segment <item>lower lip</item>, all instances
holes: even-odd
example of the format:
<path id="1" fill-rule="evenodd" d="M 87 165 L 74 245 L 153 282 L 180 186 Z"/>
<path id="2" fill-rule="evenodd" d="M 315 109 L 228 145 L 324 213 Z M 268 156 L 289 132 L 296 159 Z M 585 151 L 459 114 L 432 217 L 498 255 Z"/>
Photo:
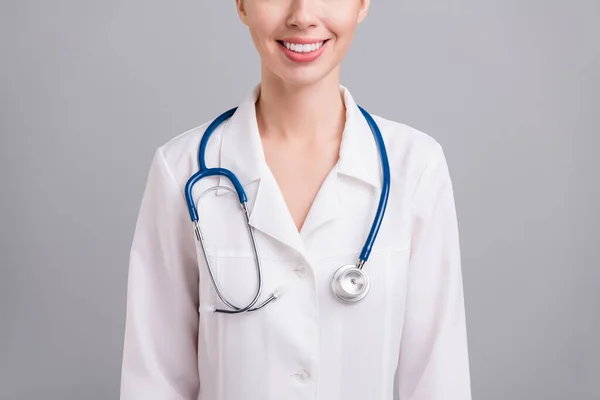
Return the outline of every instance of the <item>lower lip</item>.
<path id="1" fill-rule="evenodd" d="M 312 52 L 306 53 L 299 53 L 292 51 L 288 49 L 281 43 L 277 42 L 280 47 L 285 55 L 291 60 L 295 62 L 304 63 L 311 62 L 315 60 L 322 55 L 326 47 L 330 40 L 327 40 L 319 49 Z"/>

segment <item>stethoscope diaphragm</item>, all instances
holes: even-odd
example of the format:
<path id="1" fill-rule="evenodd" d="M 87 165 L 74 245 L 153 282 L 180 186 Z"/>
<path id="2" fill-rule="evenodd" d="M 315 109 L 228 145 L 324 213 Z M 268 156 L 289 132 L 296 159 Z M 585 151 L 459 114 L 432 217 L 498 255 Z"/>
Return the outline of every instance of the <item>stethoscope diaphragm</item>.
<path id="1" fill-rule="evenodd" d="M 331 283 L 332 291 L 338 299 L 346 303 L 356 303 L 365 298 L 370 288 L 370 282 L 369 277 L 365 271 L 361 268 L 359 268 L 355 265 L 351 264 L 339 268 L 332 277 Z"/>

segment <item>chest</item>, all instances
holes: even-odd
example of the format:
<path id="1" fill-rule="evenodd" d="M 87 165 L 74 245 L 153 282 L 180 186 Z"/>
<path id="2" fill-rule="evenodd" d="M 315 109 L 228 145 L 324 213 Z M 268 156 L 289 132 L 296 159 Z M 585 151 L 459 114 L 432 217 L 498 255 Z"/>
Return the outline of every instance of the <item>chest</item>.
<path id="1" fill-rule="evenodd" d="M 324 143 L 303 145 L 264 140 L 263 145 L 267 165 L 276 182 L 297 230 L 301 231 L 307 216 L 315 199 L 325 180 L 332 171 L 339 157 L 339 140 L 335 139 Z"/>

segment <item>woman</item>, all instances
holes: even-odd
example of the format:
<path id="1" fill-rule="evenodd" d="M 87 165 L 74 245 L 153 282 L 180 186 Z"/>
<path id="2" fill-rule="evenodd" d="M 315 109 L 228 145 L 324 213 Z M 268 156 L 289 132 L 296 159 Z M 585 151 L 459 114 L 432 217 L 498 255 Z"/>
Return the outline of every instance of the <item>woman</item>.
<path id="1" fill-rule="evenodd" d="M 254 250 L 236 195 L 225 189 L 205 192 L 218 185 L 233 188 L 227 177 L 211 176 L 198 181 L 191 192 L 204 243 L 195 237 L 185 196 L 188 179 L 198 171 L 197 152 L 208 123 L 175 137 L 157 150 L 150 170 L 131 250 L 125 341 L 122 371 L 121 400 L 276 400 L 307 399 L 338 400 L 467 400 L 471 395 L 458 231 L 452 187 L 444 152 L 436 140 L 411 127 L 373 115 L 389 158 L 390 186 L 387 208 L 364 270 L 369 275 L 369 292 L 361 300 L 347 305 L 333 294 L 332 278 L 340 266 L 355 264 L 372 226 L 384 186 L 383 157 L 369 124 L 346 87 L 340 85 L 340 64 L 358 25 L 367 15 L 369 0 L 236 0 L 237 9 L 261 57 L 261 81 L 229 118 L 219 125 L 206 146 L 206 166 L 230 169 L 238 178 L 248 198 L 249 221 L 262 267 L 262 291 L 256 303 L 257 275 Z M 231 314 L 214 311 L 264 304 L 260 310 Z M 234 308 L 225 305 L 214 288 L 206 260 L 210 265 L 223 296 Z"/>

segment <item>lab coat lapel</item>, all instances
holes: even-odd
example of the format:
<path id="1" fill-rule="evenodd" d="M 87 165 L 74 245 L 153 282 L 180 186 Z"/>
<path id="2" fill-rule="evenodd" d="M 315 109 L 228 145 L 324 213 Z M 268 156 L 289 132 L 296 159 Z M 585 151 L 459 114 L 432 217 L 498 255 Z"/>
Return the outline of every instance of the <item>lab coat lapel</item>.
<path id="1" fill-rule="evenodd" d="M 300 254 L 305 256 L 305 250 L 303 242 L 285 202 L 284 198 L 273 175 L 268 171 L 261 178 L 250 217 L 250 225 L 293 249 Z"/>
<path id="2" fill-rule="evenodd" d="M 348 89 L 341 85 L 343 93 L 346 110 L 346 122 L 340 148 L 340 155 L 338 163 L 338 174 L 351 177 L 360 182 L 371 186 L 371 188 L 380 189 L 382 186 L 382 175 L 380 155 L 374 136 L 367 122 Z M 380 127 L 383 135 L 384 129 Z"/>
<path id="3" fill-rule="evenodd" d="M 381 189 L 381 172 L 377 146 L 369 126 L 346 86 L 340 85 L 341 91 L 346 109 L 346 119 L 340 147 L 339 160 L 325 180 L 314 201 L 301 231 L 302 236 L 305 237 L 338 217 L 345 212 L 345 200 L 343 196 L 340 179 L 351 178 L 348 183 L 352 184 L 352 190 L 375 189 Z"/>
<path id="4" fill-rule="evenodd" d="M 307 216 L 300 232 L 302 237 L 306 237 L 313 232 L 330 221 L 335 219 L 343 213 L 343 205 L 339 191 L 337 173 L 338 166 L 336 164 L 328 175 L 324 181 L 315 198 Z"/>
<path id="5" fill-rule="evenodd" d="M 248 188 L 253 184 L 258 184 L 254 198 L 249 195 L 250 223 L 253 227 L 306 257 L 304 245 L 302 239 L 344 212 L 344 200 L 341 193 L 339 178 L 350 177 L 357 186 L 355 190 L 360 190 L 363 183 L 375 188 L 381 188 L 381 173 L 379 155 L 373 135 L 367 123 L 347 88 L 340 85 L 346 109 L 346 121 L 341 143 L 339 160 L 323 183 L 312 205 L 300 233 L 296 228 L 295 224 L 276 181 L 266 162 L 256 119 L 255 104 L 260 92 L 259 83 L 250 94 L 245 98 L 231 118 L 224 124 L 222 137 L 220 158 L 222 167 L 230 170 L 237 176 L 244 188 Z M 227 179 L 220 176 L 219 185 L 233 187 Z"/>
<path id="6" fill-rule="evenodd" d="M 296 228 L 279 187 L 266 162 L 256 119 L 255 104 L 260 92 L 260 83 L 242 102 L 232 117 L 224 124 L 221 145 L 221 167 L 231 170 L 238 178 L 243 187 L 250 189 L 253 184 L 259 185 L 255 189 L 255 196 L 251 196 L 251 190 L 247 190 L 250 215 L 250 226 L 286 245 L 304 256 L 304 246 L 299 233 Z M 232 187 L 231 183 L 224 177 L 220 177 L 219 185 Z"/>

